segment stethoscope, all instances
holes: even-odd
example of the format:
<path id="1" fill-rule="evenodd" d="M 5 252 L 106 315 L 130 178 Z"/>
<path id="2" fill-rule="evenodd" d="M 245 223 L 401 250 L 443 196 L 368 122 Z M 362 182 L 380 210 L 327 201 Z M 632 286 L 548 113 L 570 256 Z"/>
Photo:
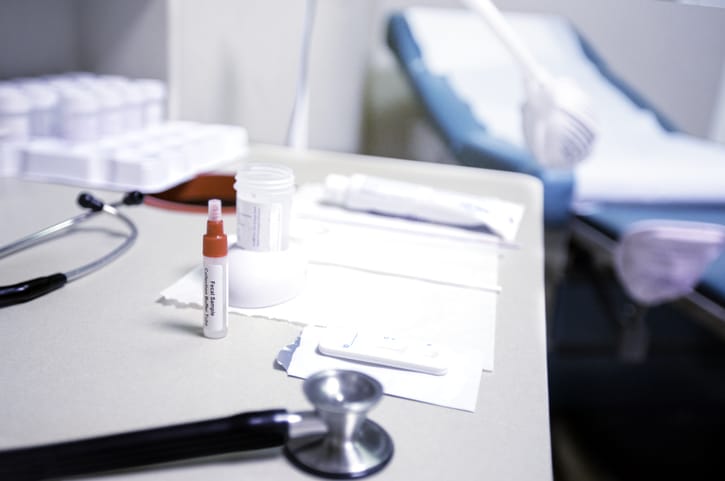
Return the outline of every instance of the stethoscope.
<path id="1" fill-rule="evenodd" d="M 134 223 L 116 208 L 122 205 L 139 205 L 143 200 L 143 194 L 137 191 L 127 193 L 119 202 L 107 204 L 88 193 L 81 193 L 77 200 L 78 204 L 88 210 L 80 214 L 45 228 L 0 248 L 0 259 L 50 239 L 51 237 L 59 234 L 102 212 L 113 216 L 125 223 L 129 229 L 129 233 L 121 244 L 102 257 L 89 263 L 69 271 L 36 278 L 6 286 L 0 286 L 0 308 L 29 301 L 46 294 L 101 268 L 116 259 L 132 246 L 137 237 L 138 231 Z"/>
<path id="2" fill-rule="evenodd" d="M 242 413 L 227 417 L 32 447 L 27 447 L 0 452 L 0 479 L 31 481 L 89 474 L 243 451 L 284 446 L 284 453 L 294 465 L 309 473 L 328 478 L 341 479 L 361 478 L 378 472 L 392 459 L 394 449 L 391 437 L 381 426 L 367 418 L 367 414 L 383 395 L 382 385 L 376 379 L 359 372 L 344 370 L 329 370 L 316 373 L 303 383 L 304 393 L 315 408 L 314 412 L 290 412 L 280 409 Z"/>

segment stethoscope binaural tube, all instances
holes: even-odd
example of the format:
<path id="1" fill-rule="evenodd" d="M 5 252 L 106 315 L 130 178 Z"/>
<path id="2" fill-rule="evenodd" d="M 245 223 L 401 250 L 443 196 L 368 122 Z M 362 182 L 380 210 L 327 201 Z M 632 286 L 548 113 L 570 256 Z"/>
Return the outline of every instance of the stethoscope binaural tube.
<path id="1" fill-rule="evenodd" d="M 73 227 L 99 213 L 104 212 L 121 220 L 129 229 L 129 233 L 124 242 L 102 257 L 82 266 L 64 273 L 57 273 L 20 282 L 12 285 L 0 286 L 0 308 L 29 301 L 58 289 L 68 283 L 93 272 L 113 261 L 131 247 L 138 235 L 138 231 L 134 223 L 116 208 L 121 205 L 137 205 L 143 201 L 143 193 L 134 191 L 126 194 L 121 201 L 110 204 L 106 204 L 87 193 L 81 193 L 78 198 L 78 203 L 88 211 L 45 228 L 0 248 L 0 259 L 42 242 Z"/>

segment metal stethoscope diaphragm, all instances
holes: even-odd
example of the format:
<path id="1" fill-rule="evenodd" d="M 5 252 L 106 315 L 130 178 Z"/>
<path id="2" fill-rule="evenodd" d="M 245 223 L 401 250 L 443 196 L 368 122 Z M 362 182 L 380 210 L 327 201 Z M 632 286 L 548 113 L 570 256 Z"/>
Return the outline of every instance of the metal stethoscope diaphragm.
<path id="1" fill-rule="evenodd" d="M 128 227 L 129 232 L 124 241 L 102 257 L 77 268 L 63 273 L 57 273 L 20 282 L 12 285 L 0 286 L 0 308 L 29 301 L 48 293 L 101 268 L 114 260 L 130 248 L 136 239 L 138 231 L 134 223 L 117 208 L 122 205 L 136 205 L 143 202 L 143 194 L 136 191 L 127 193 L 119 202 L 107 204 L 88 193 L 81 193 L 77 200 L 79 205 L 87 209 L 85 212 L 45 228 L 0 248 L 0 259 L 45 241 L 74 227 L 99 213 L 106 213 L 122 221 Z"/>
<path id="2" fill-rule="evenodd" d="M 327 478 L 342 479 L 360 478 L 380 471 L 393 457 L 393 441 L 384 429 L 366 417 L 368 411 L 379 401 L 383 394 L 382 386 L 377 380 L 360 372 L 345 370 L 327 370 L 315 374 L 304 381 L 303 390 L 315 408 L 314 412 L 291 413 L 281 409 L 244 413 L 222 418 L 33 447 L 29 447 L 0 452 L 0 479 L 31 481 L 88 474 L 250 450 L 284 446 L 284 453 L 292 463 L 306 472 Z"/>

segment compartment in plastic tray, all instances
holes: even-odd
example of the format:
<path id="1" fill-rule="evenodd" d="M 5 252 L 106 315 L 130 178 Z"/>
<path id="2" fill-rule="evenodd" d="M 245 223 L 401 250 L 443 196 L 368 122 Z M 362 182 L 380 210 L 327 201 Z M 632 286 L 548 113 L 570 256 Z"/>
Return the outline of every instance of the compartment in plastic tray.
<path id="1" fill-rule="evenodd" d="M 161 191 L 244 155 L 247 149 L 247 134 L 244 128 L 232 126 L 186 122 L 165 122 L 143 130 L 90 142 L 70 142 L 60 138 L 42 137 L 3 143 L 0 155 L 6 162 L 17 164 L 7 169 L 19 177 L 35 180 L 57 182 L 114 190 L 137 190 L 148 193 Z"/>

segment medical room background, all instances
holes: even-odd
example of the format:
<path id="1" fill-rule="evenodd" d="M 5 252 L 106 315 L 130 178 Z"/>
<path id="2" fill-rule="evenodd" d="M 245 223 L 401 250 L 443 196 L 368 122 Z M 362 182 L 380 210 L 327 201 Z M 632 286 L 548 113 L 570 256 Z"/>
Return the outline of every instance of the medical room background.
<path id="1" fill-rule="evenodd" d="M 242 127 L 250 144 L 285 145 L 299 83 L 306 0 L 0 0 L 0 81 L 71 72 L 161 80 L 166 88 L 166 114 L 168 119 Z M 307 144 L 308 149 L 440 163 L 462 163 L 432 120 L 388 39 L 390 16 L 411 7 L 465 8 L 460 0 L 316 0 L 308 66 L 309 109 Z M 725 2 L 660 0 L 499 0 L 494 3 L 505 12 L 550 13 L 566 17 L 620 79 L 650 103 L 680 132 L 725 145 Z M 584 271 L 567 271 L 567 261 L 576 264 L 584 254 L 569 245 L 573 231 L 549 224 L 546 218 L 547 316 L 579 321 L 579 316 L 604 317 L 587 299 L 601 285 L 580 287 L 578 281 L 597 283 L 597 259 L 588 259 Z M 595 362 L 578 371 L 566 353 L 557 369 L 550 357 L 547 368 L 559 378 L 550 385 L 552 403 L 577 403 L 577 383 L 567 384 L 577 376 L 603 375 L 626 396 L 633 387 L 614 379 L 620 358 L 610 364 Z M 555 456 L 564 456 L 573 449 L 568 436 L 551 424 Z M 717 353 L 717 367 L 725 366 L 721 339 L 707 333 L 706 347 Z M 553 312 L 558 287 L 570 299 L 566 309 Z M 572 475 L 561 479 L 605 479 L 582 475 L 575 459 Z M 714 210 L 716 222 L 722 223 L 721 202 Z M 725 391 L 714 385 L 718 401 L 725 399 Z M 699 364 L 690 371 L 694 377 L 702 374 Z M 620 297 L 622 287 L 610 278 Z M 725 422 L 725 416 L 718 412 L 717 422 Z M 579 336 L 587 327 L 570 331 Z M 698 332 L 694 344 L 700 343 L 702 334 Z M 574 218 L 567 204 L 565 215 Z M 574 347 L 584 352 L 588 345 Z M 668 388 L 666 381 L 656 387 Z M 621 429 L 629 436 L 628 425 Z"/>
<path id="2" fill-rule="evenodd" d="M 171 118 L 245 126 L 253 142 L 283 144 L 295 93 L 305 2 L 301 0 L 127 0 L 122 2 L 106 0 L 1 0 L 0 5 L 0 77 L 7 78 L 73 71 L 157 78 L 169 83 Z M 446 150 L 435 144 L 385 41 L 385 20 L 390 11 L 416 5 L 455 7 L 461 4 L 454 0 L 322 0 L 317 2 L 309 65 L 310 106 L 309 145 L 316 148 L 438 161 L 447 159 Z M 682 130 L 697 135 L 725 142 L 725 9 L 692 7 L 660 0 L 541 0 L 502 0 L 496 3 L 503 10 L 559 13 L 571 19 L 617 73 L 651 101 Z"/>

